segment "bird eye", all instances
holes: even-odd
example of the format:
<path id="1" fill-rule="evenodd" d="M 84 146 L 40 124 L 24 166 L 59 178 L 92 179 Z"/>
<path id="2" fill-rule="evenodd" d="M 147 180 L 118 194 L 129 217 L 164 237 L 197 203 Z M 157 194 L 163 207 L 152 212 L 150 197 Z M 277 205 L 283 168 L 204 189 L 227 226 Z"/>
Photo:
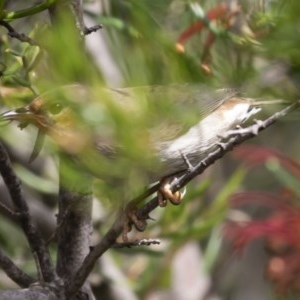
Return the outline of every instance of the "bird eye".
<path id="1" fill-rule="evenodd" d="M 62 111 L 63 107 L 60 103 L 54 103 L 50 105 L 49 108 L 48 107 L 50 113 L 54 115 L 58 114 Z"/>

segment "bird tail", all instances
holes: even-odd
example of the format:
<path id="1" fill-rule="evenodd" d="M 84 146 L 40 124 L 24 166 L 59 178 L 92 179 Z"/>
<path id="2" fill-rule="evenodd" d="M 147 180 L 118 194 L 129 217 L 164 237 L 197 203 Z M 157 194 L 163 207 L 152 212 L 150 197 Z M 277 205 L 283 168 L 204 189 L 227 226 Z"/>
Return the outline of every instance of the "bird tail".
<path id="1" fill-rule="evenodd" d="M 256 106 L 265 105 L 283 104 L 291 104 L 291 101 L 286 100 L 282 99 L 275 99 L 267 100 L 263 100 L 252 98 L 247 98 L 245 99 L 252 103 L 251 104 Z"/>

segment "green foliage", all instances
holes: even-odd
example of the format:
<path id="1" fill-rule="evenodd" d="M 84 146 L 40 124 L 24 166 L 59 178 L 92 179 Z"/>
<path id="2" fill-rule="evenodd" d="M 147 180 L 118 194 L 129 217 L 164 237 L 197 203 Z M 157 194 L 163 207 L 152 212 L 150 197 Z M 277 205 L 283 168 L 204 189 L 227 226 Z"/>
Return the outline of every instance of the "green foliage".
<path id="1" fill-rule="evenodd" d="M 292 191 L 297 197 L 300 197 L 299 180 L 300 179 L 296 177 L 283 167 L 280 165 L 279 161 L 275 158 L 271 159 L 266 162 L 266 167 L 273 175 L 278 181 L 281 185 Z"/>
<path id="2" fill-rule="evenodd" d="M 34 5 L 34 6 L 24 9 L 13 11 L 7 11 L 3 9 L 5 6 L 5 1 L 1 0 L 0 5 L 0 15 L 1 19 L 8 21 L 25 17 L 32 15 L 34 15 L 44 11 L 48 9 L 53 5 L 55 4 L 57 0 L 47 0 L 42 3 Z"/>
<path id="3" fill-rule="evenodd" d="M 106 141 L 122 145 L 123 156 L 115 160 L 99 159 L 94 150 L 88 149 L 80 156 L 75 157 L 80 166 L 79 174 L 73 174 L 74 158 L 71 147 L 62 149 L 47 142 L 47 149 L 42 155 L 67 153 L 65 163 L 66 178 L 78 176 L 78 187 L 82 175 L 87 169 L 99 177 L 95 183 L 95 194 L 108 211 L 101 221 L 103 234 L 110 225 L 118 209 L 140 193 L 158 167 L 151 147 L 149 129 L 155 124 L 172 124 L 179 121 L 187 128 L 194 120 L 195 115 L 190 116 L 190 108 L 185 105 L 174 105 L 172 94 L 149 101 L 140 90 L 136 89 L 135 111 L 126 103 L 122 106 L 117 106 L 110 94 L 102 90 L 107 86 L 104 70 L 98 67 L 93 57 L 87 54 L 77 29 L 69 16 L 61 14 L 52 28 L 39 18 L 39 12 L 47 9 L 56 1 L 45 1 L 28 9 L 6 11 L 4 2 L 0 1 L 0 19 L 8 21 L 19 32 L 23 32 L 35 41 L 36 46 L 8 37 L 5 27 L 0 27 L 0 80 L 1 108 L 22 106 L 21 102 L 28 103 L 38 94 L 65 84 L 82 83 L 89 87 L 89 97 L 85 98 L 80 93 L 59 95 L 60 100 L 64 107 L 71 107 L 74 113 L 73 117 L 84 139 L 90 132 L 104 136 Z M 116 64 L 122 79 L 120 86 L 134 86 L 195 83 L 210 89 L 234 86 L 243 88 L 249 96 L 274 96 L 292 98 L 299 93 L 294 83 L 299 77 L 300 63 L 298 26 L 300 5 L 299 1 L 268 1 L 268 9 L 261 9 L 258 5 L 248 11 L 245 2 L 241 8 L 244 15 L 243 24 L 233 28 L 226 27 L 224 22 L 210 22 L 208 28 L 191 36 L 185 43 L 185 53 L 177 53 L 175 44 L 182 32 L 195 22 L 201 19 L 187 2 L 174 0 L 164 1 L 114 1 L 109 1 L 109 9 L 100 14 L 87 10 L 86 14 L 96 22 L 104 25 L 102 32 L 112 60 Z M 193 240 L 205 245 L 203 258 L 207 271 L 213 272 L 219 254 L 222 250 L 220 244 L 219 229 L 227 214 L 229 196 L 240 188 L 245 177 L 245 169 L 230 166 L 230 175 L 222 176 L 217 180 L 211 175 L 192 184 L 187 189 L 187 194 L 182 205 L 175 207 L 170 205 L 165 209 L 159 209 L 153 213 L 156 221 L 149 221 L 147 232 L 140 235 L 158 236 L 168 243 L 165 248 L 129 251 L 121 250 L 114 253 L 115 260 L 123 264 L 131 254 L 140 255 L 142 262 L 134 275 L 128 277 L 141 299 L 156 288 L 165 289 L 170 286 L 171 276 L 170 263 L 179 249 Z M 45 202 L 55 189 L 51 178 L 57 174 L 48 175 L 44 168 L 36 175 L 18 160 L 14 164 L 23 184 L 35 190 Z M 284 60 L 290 68 L 292 78 L 284 74 L 285 81 L 278 80 L 269 85 L 264 83 L 264 70 L 279 60 Z M 297 179 L 273 162 L 267 165 L 281 183 L 290 188 L 298 195 Z M 5 232 L 10 232 L 12 226 L 19 236 L 15 226 L 1 219 L 1 240 L 4 248 L 13 256 L 18 255 L 20 250 L 14 252 L 13 247 L 25 248 L 25 241 L 20 240 L 18 245 L 12 244 Z M 1 136 L 11 147 L 15 147 L 21 152 L 30 152 L 33 137 L 30 130 L 24 129 L 28 134 L 27 142 L 16 145 L 13 132 L 1 126 Z M 206 63 L 212 71 L 208 76 L 201 67 L 205 51 L 209 52 Z M 216 5 L 216 1 L 205 1 L 202 8 L 206 12 Z M 214 41 L 209 49 L 205 46 L 209 33 L 214 33 Z M 213 189 L 213 200 L 205 202 L 206 196 Z M 11 94 L 5 95 L 4 88 L 14 88 Z M 217 192 L 213 186 L 216 180 L 219 186 Z M 14 20 L 26 16 L 19 24 Z M 267 135 L 266 141 L 272 143 L 272 138 Z M 46 158 L 45 167 L 52 159 Z M 182 98 L 190 96 L 184 91 Z M 30 18 L 34 25 L 26 22 Z M 97 38 L 97 34 L 87 38 Z"/>

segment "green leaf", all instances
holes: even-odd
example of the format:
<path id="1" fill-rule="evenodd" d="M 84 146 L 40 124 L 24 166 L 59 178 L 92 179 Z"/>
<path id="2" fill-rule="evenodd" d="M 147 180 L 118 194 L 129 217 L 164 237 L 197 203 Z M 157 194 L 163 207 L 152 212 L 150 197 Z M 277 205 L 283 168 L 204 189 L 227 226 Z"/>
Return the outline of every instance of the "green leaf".
<path id="1" fill-rule="evenodd" d="M 281 166 L 279 160 L 272 158 L 273 159 L 269 159 L 266 163 L 266 167 L 277 179 L 280 182 L 286 187 L 290 188 L 299 198 L 300 196 L 300 190 L 299 179 L 294 176 Z"/>
<path id="2" fill-rule="evenodd" d="M 39 176 L 38 176 L 31 172 L 27 169 L 20 165 L 15 165 L 15 169 L 16 173 L 23 183 L 37 191 L 40 192 L 48 194 L 53 194 L 57 192 L 57 184 L 52 181 L 48 179 L 45 179 Z"/>

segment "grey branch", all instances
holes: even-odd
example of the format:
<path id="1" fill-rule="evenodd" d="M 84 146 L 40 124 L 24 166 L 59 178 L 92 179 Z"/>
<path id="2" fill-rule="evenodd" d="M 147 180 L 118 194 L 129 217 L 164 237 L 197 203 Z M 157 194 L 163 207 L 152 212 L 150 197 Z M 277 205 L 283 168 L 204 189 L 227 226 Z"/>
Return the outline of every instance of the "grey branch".
<path id="1" fill-rule="evenodd" d="M 128 248 L 144 246 L 156 245 L 160 244 L 160 240 L 156 239 L 140 239 L 142 240 L 137 240 L 129 242 L 119 243 L 115 243 L 113 246 L 112 244 L 112 248 Z"/>
<path id="2" fill-rule="evenodd" d="M 0 268 L 5 272 L 7 276 L 15 282 L 21 287 L 27 287 L 31 284 L 35 282 L 36 280 L 25 273 L 15 265 L 13 261 L 1 250 L 0 251 Z"/>
<path id="3" fill-rule="evenodd" d="M 8 35 L 13 38 L 15 38 L 21 41 L 21 42 L 25 42 L 28 43 L 33 46 L 38 46 L 38 43 L 36 42 L 32 39 L 23 33 L 18 33 L 9 23 L 2 20 L 0 20 L 0 24 L 8 30 Z"/>
<path id="4" fill-rule="evenodd" d="M 29 209 L 21 191 L 21 186 L 20 182 L 15 173 L 13 169 L 6 151 L 1 142 L 0 145 L 0 172 L 2 176 L 7 188 L 9 192 L 16 211 L 20 215 L 19 220 L 24 233 L 29 243 L 32 252 L 37 256 L 39 265 L 41 269 L 43 278 L 46 282 L 51 282 L 55 280 L 56 276 L 53 265 L 52 265 L 49 252 L 41 235 L 37 228 L 36 224 L 34 224 L 30 215 Z"/>
<path id="5" fill-rule="evenodd" d="M 31 288 L 18 290 L 6 290 L 0 291 L 0 299 L 3 300 L 33 300 L 31 299 L 38 300 L 58 300 L 54 293 L 47 289 L 39 287 L 35 288 Z"/>
<path id="6" fill-rule="evenodd" d="M 87 35 L 92 34 L 90 33 L 96 32 L 100 29 L 101 29 L 104 27 L 100 24 L 95 25 L 90 27 L 85 27 L 84 30 L 84 34 Z"/>

